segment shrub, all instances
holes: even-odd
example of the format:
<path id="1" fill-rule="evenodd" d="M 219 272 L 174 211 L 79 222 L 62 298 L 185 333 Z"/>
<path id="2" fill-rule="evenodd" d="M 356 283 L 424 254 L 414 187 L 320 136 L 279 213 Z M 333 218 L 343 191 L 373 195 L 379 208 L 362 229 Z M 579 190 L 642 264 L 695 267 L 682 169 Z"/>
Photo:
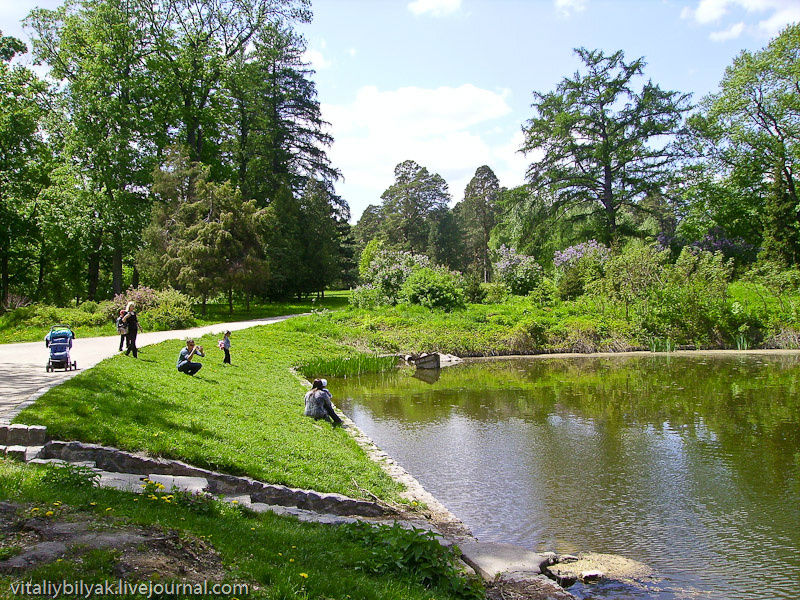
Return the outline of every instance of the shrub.
<path id="1" fill-rule="evenodd" d="M 170 288 L 155 293 L 155 306 L 141 312 L 140 318 L 144 328 L 151 330 L 158 330 L 181 329 L 195 324 L 191 301 L 189 297 L 174 289 Z"/>
<path id="2" fill-rule="evenodd" d="M 511 293 L 517 295 L 525 295 L 536 287 L 542 278 L 543 270 L 533 257 L 519 254 L 512 248 L 502 245 L 498 251 L 499 260 L 494 265 L 495 272 L 499 281 L 506 284 Z"/>
<path id="3" fill-rule="evenodd" d="M 84 301 L 79 307 L 79 309 L 87 313 L 91 314 L 96 313 L 99 306 L 97 302 L 91 301 Z"/>
<path id="4" fill-rule="evenodd" d="M 473 273 L 465 277 L 463 285 L 463 289 L 466 300 L 470 303 L 477 304 L 483 303 L 487 295 L 487 289 L 483 286 L 479 277 Z"/>
<path id="5" fill-rule="evenodd" d="M 371 284 L 365 284 L 355 288 L 352 293 L 350 299 L 350 304 L 358 308 L 364 308 L 368 309 L 373 308 L 385 302 L 378 289 Z"/>
<path id="6" fill-rule="evenodd" d="M 150 309 L 154 308 L 158 303 L 158 292 L 151 288 L 145 286 L 141 286 L 136 288 L 130 288 L 123 293 L 115 296 L 109 308 L 109 313 L 108 318 L 112 320 L 116 319 L 118 315 L 118 311 L 125 308 L 130 301 L 134 302 L 137 313 L 143 313 Z"/>
<path id="7" fill-rule="evenodd" d="M 444 269 L 434 269 L 426 267 L 413 271 L 405 281 L 401 290 L 400 297 L 411 304 L 418 304 L 430 309 L 439 308 L 448 311 L 466 306 L 463 292 L 457 285 L 455 275 Z"/>
<path id="8" fill-rule="evenodd" d="M 364 285 L 371 286 L 377 291 L 376 304 L 396 304 L 400 298 L 400 291 L 403 285 L 412 272 L 421 268 L 430 267 L 430 261 L 427 256 L 413 254 L 405 251 L 380 250 L 375 255 L 362 277 Z"/>
<path id="9" fill-rule="evenodd" d="M 574 299 L 584 294 L 587 290 L 588 285 L 600 279 L 604 274 L 604 266 L 611 254 L 609 248 L 592 239 L 586 242 L 568 247 L 560 252 L 555 252 L 553 262 L 559 276 L 558 281 L 559 296 L 566 300 Z"/>
<path id="10" fill-rule="evenodd" d="M 443 546 L 432 531 L 414 528 L 407 529 L 396 523 L 392 526 L 385 525 L 373 526 L 367 523 L 359 522 L 342 526 L 342 532 L 348 538 L 361 541 L 369 550 L 369 559 L 358 563 L 356 569 L 374 573 L 397 573 L 410 574 L 427 587 L 436 586 L 452 593 L 455 597 L 476 600 L 485 598 L 485 591 L 479 579 L 465 577 L 457 565 L 460 555 L 457 546 Z"/>
<path id="11" fill-rule="evenodd" d="M 490 304 L 499 304 L 503 303 L 509 298 L 510 291 L 507 285 L 501 282 L 496 282 L 485 285 L 486 294 L 485 301 Z"/>

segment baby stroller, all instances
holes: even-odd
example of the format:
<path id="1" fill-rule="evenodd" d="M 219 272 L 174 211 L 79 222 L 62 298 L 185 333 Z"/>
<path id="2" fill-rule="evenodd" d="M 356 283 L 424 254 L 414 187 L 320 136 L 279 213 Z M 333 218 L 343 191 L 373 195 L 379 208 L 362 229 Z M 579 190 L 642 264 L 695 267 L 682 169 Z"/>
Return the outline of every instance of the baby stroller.
<path id="1" fill-rule="evenodd" d="M 50 356 L 45 370 L 50 373 L 56 369 L 72 370 L 77 369 L 76 361 L 71 361 L 69 349 L 72 347 L 72 341 L 75 337 L 74 333 L 68 325 L 54 325 L 45 338 L 45 344 L 50 350 Z"/>

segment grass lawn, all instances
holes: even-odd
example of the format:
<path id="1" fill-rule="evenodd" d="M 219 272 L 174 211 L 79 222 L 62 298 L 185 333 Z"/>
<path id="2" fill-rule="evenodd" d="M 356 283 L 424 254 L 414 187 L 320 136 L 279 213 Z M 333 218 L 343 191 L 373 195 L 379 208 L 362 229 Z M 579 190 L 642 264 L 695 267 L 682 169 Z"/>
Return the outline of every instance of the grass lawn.
<path id="1" fill-rule="evenodd" d="M 24 320 L 15 320 L 13 312 L 0 315 L 0 344 L 21 342 L 42 341 L 52 325 L 63 323 L 71 325 L 79 338 L 117 335 L 113 320 L 106 321 L 104 317 L 84 312 L 81 308 L 59 308 L 47 306 L 33 306 L 29 317 Z M 242 305 L 235 305 L 232 315 L 227 304 L 207 304 L 205 316 L 201 314 L 200 305 L 195 306 L 195 326 L 199 326 L 303 313 L 322 308 L 333 309 L 342 308 L 348 304 L 349 291 L 326 292 L 324 299 L 318 300 L 311 298 L 299 301 L 279 302 L 263 304 L 251 304 L 249 311 Z"/>
<path id="2" fill-rule="evenodd" d="M 207 349 L 200 374 L 192 377 L 176 372 L 177 356 L 184 343 L 176 340 L 144 348 L 138 360 L 123 355 L 110 358 L 49 391 L 16 418 L 15 422 L 47 425 L 49 435 L 56 439 L 92 442 L 186 461 L 195 465 L 290 486 L 362 497 L 361 487 L 384 499 L 398 501 L 399 486 L 371 461 L 345 430 L 303 416 L 303 397 L 305 389 L 289 369 L 317 357 L 332 358 L 357 355 L 356 351 L 305 332 L 292 331 L 283 323 L 234 332 L 231 351 L 233 366 L 222 365 L 222 352 L 216 347 L 217 337 L 206 336 L 197 341 Z"/>
<path id="3" fill-rule="evenodd" d="M 169 549 L 150 556 L 151 560 L 183 556 L 190 569 L 206 562 L 210 554 L 216 553 L 221 563 L 221 581 L 250 584 L 249 594 L 240 597 L 276 600 L 322 598 L 333 600 L 361 599 L 366 600 L 396 599 L 419 600 L 456 598 L 441 584 L 426 589 L 408 569 L 390 568 L 380 574 L 359 567 L 371 560 L 375 542 L 347 532 L 346 528 L 301 523 L 292 518 L 280 517 L 268 513 L 259 515 L 217 502 L 204 505 L 202 511 L 164 501 L 160 496 L 155 498 L 91 486 L 80 482 L 64 483 L 47 478 L 50 470 L 39 466 L 18 464 L 0 458 L 0 499 L 16 506 L 16 514 L 2 513 L 4 525 L 16 523 L 18 528 L 4 527 L 0 542 L 0 559 L 9 558 L 31 545 L 30 534 L 25 534 L 26 524 L 38 523 L 40 528 L 54 522 L 89 520 L 92 530 L 118 531 L 147 529 L 168 540 Z M 0 587 L 6 590 L 16 581 L 91 582 L 116 581 L 121 577 L 116 567 L 124 558 L 123 551 L 93 549 L 81 554 L 72 552 L 57 561 L 44 562 L 23 573 L 0 576 Z M 172 564 L 164 561 L 148 579 L 163 583 L 170 580 L 169 575 L 159 577 Z M 131 583 L 137 581 L 137 572 L 129 573 L 122 578 Z M 143 553 L 151 547 L 140 547 L 132 551 Z"/>

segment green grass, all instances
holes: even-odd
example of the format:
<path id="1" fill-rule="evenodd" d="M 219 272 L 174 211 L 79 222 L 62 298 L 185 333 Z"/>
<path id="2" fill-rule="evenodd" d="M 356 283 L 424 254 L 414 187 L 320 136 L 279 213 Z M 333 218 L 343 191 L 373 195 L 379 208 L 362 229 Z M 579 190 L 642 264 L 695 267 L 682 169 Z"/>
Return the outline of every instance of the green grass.
<path id="1" fill-rule="evenodd" d="M 397 356 L 383 356 L 372 354 L 360 354 L 352 357 L 319 358 L 312 359 L 301 364 L 299 368 L 300 372 L 311 380 L 318 374 L 335 377 L 351 377 L 369 373 L 377 373 L 397 368 L 398 360 Z"/>
<path id="2" fill-rule="evenodd" d="M 282 323 L 235 332 L 232 338 L 232 366 L 222 365 L 222 352 L 216 347 L 217 337 L 206 336 L 197 341 L 207 349 L 202 369 L 195 378 L 176 372 L 177 357 L 183 343 L 175 340 L 142 349 L 139 360 L 124 356 L 110 358 L 49 391 L 14 420 L 21 423 L 46 425 L 52 438 L 98 443 L 187 461 L 196 465 L 286 485 L 362 497 L 361 487 L 384 499 L 398 501 L 399 486 L 371 461 L 345 430 L 303 416 L 305 389 L 289 369 L 316 358 L 341 358 L 355 356 L 357 352 L 308 333 L 289 331 Z M 326 371 L 313 376 L 326 377 Z"/>
<path id="3" fill-rule="evenodd" d="M 412 574 L 394 569 L 384 573 L 374 573 L 358 568 L 360 564 L 371 560 L 372 546 L 366 539 L 343 534 L 340 528 L 299 522 L 292 518 L 280 517 L 269 513 L 257 515 L 235 507 L 215 503 L 211 514 L 203 514 L 169 503 L 115 490 L 82 486 L 57 485 L 44 479 L 45 468 L 31 465 L 22 465 L 0 458 L 0 500 L 22 505 L 21 518 L 30 516 L 32 508 L 54 511 L 53 519 L 65 520 L 88 514 L 94 524 L 119 527 L 140 526 L 176 531 L 179 539 L 188 547 L 209 545 L 218 552 L 222 560 L 227 582 L 241 582 L 251 585 L 247 598 L 277 600 L 323 598 L 334 600 L 360 599 L 367 600 L 398 599 L 419 600 L 455 598 L 442 587 L 425 588 Z M 19 576 L 0 575 L 0 587 L 6 591 L 13 581 L 69 581 L 100 582 L 105 579 L 116 581 L 119 577 L 114 570 L 118 555 L 116 551 L 94 550 L 80 557 L 68 555 L 60 561 L 40 566 Z M 16 551 L 13 533 L 6 532 L 0 542 L 9 554 Z M 127 575 L 126 581 L 135 581 L 134 575 Z"/>
<path id="4" fill-rule="evenodd" d="M 30 317 L 24 320 L 15 320 L 12 313 L 0 314 L 0 344 L 21 342 L 42 341 L 52 325 L 59 323 L 71 324 L 78 338 L 106 336 L 116 335 L 115 323 L 102 314 L 88 313 L 80 308 L 60 308 L 49 306 L 33 306 Z M 200 304 L 194 307 L 196 326 L 304 313 L 322 309 L 338 309 L 347 305 L 350 292 L 346 291 L 327 292 L 324 299 L 318 300 L 311 298 L 301 301 L 279 302 L 263 304 L 251 304 L 249 311 L 242 305 L 234 304 L 234 311 L 231 315 L 227 304 L 206 304 L 206 314 L 202 316 Z"/>

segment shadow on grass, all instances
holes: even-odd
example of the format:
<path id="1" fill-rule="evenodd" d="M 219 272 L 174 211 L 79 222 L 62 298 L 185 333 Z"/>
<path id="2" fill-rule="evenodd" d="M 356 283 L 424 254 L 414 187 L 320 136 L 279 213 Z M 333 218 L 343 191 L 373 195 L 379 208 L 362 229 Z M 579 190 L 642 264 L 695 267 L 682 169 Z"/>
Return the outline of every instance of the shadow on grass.
<path id="1" fill-rule="evenodd" d="M 91 377 L 75 378 L 44 396 L 35 405 L 20 414 L 19 421 L 46 425 L 51 436 L 113 446 L 132 451 L 143 450 L 153 451 L 159 455 L 165 455 L 165 448 L 148 437 L 161 432 L 169 432 L 183 438 L 212 439 L 224 441 L 217 433 L 194 418 L 184 423 L 166 416 L 185 407 L 180 404 L 135 387 L 126 382 L 120 382 L 115 378 L 95 379 Z M 175 445 L 174 438 L 169 444 Z"/>

